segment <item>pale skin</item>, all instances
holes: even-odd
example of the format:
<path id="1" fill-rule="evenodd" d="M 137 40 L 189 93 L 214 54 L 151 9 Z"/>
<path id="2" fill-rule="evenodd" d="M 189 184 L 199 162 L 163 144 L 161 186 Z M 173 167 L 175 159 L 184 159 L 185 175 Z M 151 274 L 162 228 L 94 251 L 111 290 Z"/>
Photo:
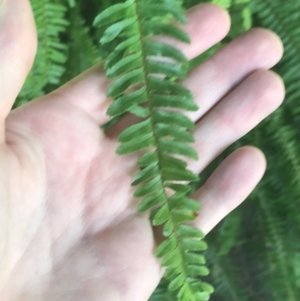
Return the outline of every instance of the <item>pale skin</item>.
<path id="1" fill-rule="evenodd" d="M 105 113 L 111 101 L 104 95 L 109 82 L 105 79 L 101 64 L 97 65 L 54 92 L 11 112 L 11 108 L 32 65 L 36 50 L 36 30 L 28 0 L 4 0 L 0 6 L 0 232 L 0 301 L 78 301 L 147 301 L 163 274 L 159 262 L 152 254 L 157 243 L 147 215 L 136 214 L 137 200 L 132 197 L 134 189 L 130 186 L 136 167 L 137 155 L 117 157 L 114 152 L 118 144 L 115 138 L 122 128 L 133 121 L 129 116 L 105 134 L 98 128 L 109 120 Z M 252 29 L 225 47 L 205 63 L 193 70 L 184 84 L 192 91 L 199 106 L 199 111 L 189 115 L 198 124 L 194 132 L 196 139 L 195 148 L 199 154 L 199 162 L 190 162 L 190 168 L 198 174 L 222 151 L 249 131 L 280 106 L 284 97 L 284 86 L 279 76 L 268 70 L 280 60 L 283 52 L 282 43 L 274 33 L 264 29 Z M 246 198 L 262 178 L 266 167 L 266 159 L 260 150 L 251 146 L 244 146 L 234 152 L 222 162 L 207 181 L 193 196 L 203 206 L 195 225 L 207 233 Z M 217 6 L 206 4 L 198 6 L 187 13 L 188 23 L 185 28 L 192 38 L 191 45 L 177 44 L 190 60 L 218 42 L 228 34 L 230 22 L 227 12 Z"/>

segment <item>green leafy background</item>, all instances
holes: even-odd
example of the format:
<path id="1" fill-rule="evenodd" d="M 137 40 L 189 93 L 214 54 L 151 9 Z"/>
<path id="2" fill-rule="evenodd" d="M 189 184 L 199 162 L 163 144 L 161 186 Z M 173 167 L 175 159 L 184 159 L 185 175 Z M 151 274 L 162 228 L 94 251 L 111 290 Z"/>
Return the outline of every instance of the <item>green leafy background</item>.
<path id="1" fill-rule="evenodd" d="M 188 8 L 202 2 L 213 2 L 225 7 L 230 13 L 232 20 L 232 28 L 228 36 L 220 43 L 199 57 L 190 62 L 190 68 L 195 67 L 225 44 L 244 31 L 254 26 L 261 26 L 273 29 L 281 38 L 285 47 L 285 54 L 280 63 L 273 69 L 284 78 L 287 91 L 286 99 L 283 105 L 257 127 L 226 150 L 207 167 L 201 175 L 200 187 L 221 161 L 230 153 L 242 145 L 254 145 L 262 149 L 267 158 L 268 166 L 264 178 L 255 190 L 241 206 L 234 211 L 209 234 L 206 239 L 210 245 L 206 255 L 211 272 L 207 280 L 215 286 L 216 291 L 210 299 L 214 301 L 300 301 L 300 129 L 300 54 L 300 0 L 220 0 L 206 1 L 186 0 L 182 3 Z M 19 106 L 56 88 L 100 61 L 112 49 L 99 47 L 99 40 L 103 32 L 99 29 L 92 27 L 93 20 L 98 13 L 110 5 L 121 1 L 110 0 L 31 0 L 38 30 L 39 46 L 34 66 L 14 106 Z M 163 280 L 150 300 L 155 301 L 176 300 L 166 289 L 166 284 Z"/>

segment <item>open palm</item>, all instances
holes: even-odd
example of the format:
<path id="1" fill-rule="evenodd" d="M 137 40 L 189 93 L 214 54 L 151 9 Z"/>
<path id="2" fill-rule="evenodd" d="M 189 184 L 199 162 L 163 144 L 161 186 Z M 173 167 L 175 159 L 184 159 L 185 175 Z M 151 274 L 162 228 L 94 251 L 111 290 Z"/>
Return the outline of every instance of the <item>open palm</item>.
<path id="1" fill-rule="evenodd" d="M 16 110 L 10 112 L 11 107 L 31 67 L 35 52 L 36 38 L 32 14 L 27 0 L 7 0 L 0 7 L 0 117 L 2 121 L 0 128 L 0 276 L 0 299 L 4 301 L 84 300 L 89 301 L 146 301 L 160 280 L 162 273 L 158 260 L 153 257 L 156 241 L 148 216 L 135 213 L 138 200 L 133 198 L 132 177 L 137 170 L 135 155 L 119 157 L 114 154 L 118 144 L 115 138 L 124 126 L 135 121 L 128 115 L 107 133 L 103 133 L 99 127 L 109 121 L 105 114 L 110 101 L 105 95 L 109 82 L 105 79 L 101 63 L 59 89 Z M 191 169 L 199 174 L 218 154 L 249 131 L 279 106 L 283 99 L 284 91 L 281 79 L 275 74 L 267 70 L 277 63 L 282 54 L 282 43 L 273 33 L 262 29 L 254 29 L 236 39 L 192 72 L 184 84 L 192 91 L 201 110 L 189 116 L 197 123 L 195 148 L 199 153 L 200 161 L 189 164 Z M 202 210 L 195 224 L 207 233 L 225 216 L 246 198 L 260 180 L 265 170 L 265 158 L 258 149 L 248 146 L 237 150 L 226 159 L 194 196 L 202 205 Z M 221 40 L 229 31 L 229 19 L 227 13 L 217 6 L 206 4 L 196 7 L 188 12 L 188 24 L 185 28 L 193 40 L 190 45 L 177 44 L 190 60 Z"/>

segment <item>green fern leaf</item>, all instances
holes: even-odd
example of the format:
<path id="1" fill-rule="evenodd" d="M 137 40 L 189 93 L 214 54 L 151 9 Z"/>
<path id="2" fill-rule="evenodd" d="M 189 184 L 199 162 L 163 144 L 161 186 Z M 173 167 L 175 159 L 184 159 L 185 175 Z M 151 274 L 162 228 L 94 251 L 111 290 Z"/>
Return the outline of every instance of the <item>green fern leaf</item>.
<path id="1" fill-rule="evenodd" d="M 174 6 L 172 2 L 172 1 L 165 2 L 156 1 L 155 5 L 152 1 L 150 2 L 149 0 L 148 4 L 145 0 L 145 2 L 141 2 L 140 9 L 140 14 L 144 17 L 152 18 L 154 16 L 163 16 L 163 17 L 169 14 L 173 15 L 175 19 L 181 23 L 186 23 L 186 19 L 182 11 L 178 6 Z"/>
<path id="2" fill-rule="evenodd" d="M 156 107 L 170 107 L 183 109 L 189 111 L 196 111 L 198 110 L 198 106 L 193 102 L 192 98 L 187 96 L 169 95 L 164 95 L 154 94 L 152 97 L 152 105 Z"/>
<path id="3" fill-rule="evenodd" d="M 169 198 L 169 203 L 171 208 L 174 209 L 180 209 L 184 207 L 186 209 L 191 211 L 196 212 L 200 210 L 201 208 L 198 202 L 195 201 L 195 200 L 183 197 L 180 197 L 182 198 L 176 200 L 174 203 L 174 201 L 172 202 Z M 196 215 L 195 213 L 193 214 Z"/>
<path id="4" fill-rule="evenodd" d="M 184 161 L 178 158 L 173 157 L 162 154 L 161 157 L 161 161 L 162 161 L 164 166 L 169 167 L 167 166 L 171 167 L 181 169 L 181 170 L 186 168 L 187 167 L 187 163 Z M 170 136 L 172 135 L 171 133 Z"/>
<path id="5" fill-rule="evenodd" d="M 144 121 L 137 124 L 131 126 L 125 130 L 121 133 L 118 139 L 121 142 L 126 142 L 130 140 L 138 138 L 142 135 L 152 133 L 151 121 L 149 117 L 148 119 Z"/>
<path id="6" fill-rule="evenodd" d="M 148 166 L 144 169 L 136 174 L 134 178 L 134 183 L 133 181 L 132 185 L 137 185 L 141 184 L 141 183 L 151 179 L 156 175 L 159 173 L 158 163 L 152 163 L 152 164 Z"/>
<path id="7" fill-rule="evenodd" d="M 135 17 L 131 17 L 133 18 L 126 19 L 116 23 L 107 28 L 103 36 L 100 41 L 103 45 L 104 44 L 111 42 L 113 40 L 123 31 L 134 24 L 136 22 L 136 18 Z"/>
<path id="8" fill-rule="evenodd" d="M 181 85 L 175 82 L 171 82 L 167 81 L 151 76 L 148 81 L 149 83 L 149 87 L 153 92 L 156 91 L 163 91 L 167 94 L 187 96 L 188 97 L 192 97 L 191 94 L 191 92 Z"/>
<path id="9" fill-rule="evenodd" d="M 111 23 L 115 22 L 125 17 L 123 16 L 126 15 L 130 15 L 131 9 L 130 11 L 130 6 L 132 5 L 131 1 L 126 1 L 128 2 L 116 4 L 105 10 L 96 17 L 94 21 L 94 26 L 102 26 Z"/>
<path id="10" fill-rule="evenodd" d="M 186 269 L 188 271 L 189 275 L 194 276 L 207 276 L 209 274 L 209 270 L 206 267 L 197 265 L 188 265 Z"/>
<path id="11" fill-rule="evenodd" d="M 197 160 L 198 159 L 198 155 L 196 151 L 190 146 L 185 144 L 185 143 L 178 141 L 174 141 L 167 139 L 159 139 L 158 144 L 158 146 L 161 152 L 171 154 L 182 155 L 192 159 Z"/>
<path id="12" fill-rule="evenodd" d="M 134 194 L 135 197 L 140 197 L 148 195 L 154 192 L 162 192 L 163 190 L 161 184 L 161 180 L 160 176 L 156 176 L 155 178 L 148 182 L 143 186 L 136 190 Z"/>
<path id="13" fill-rule="evenodd" d="M 176 112 L 165 111 L 161 110 L 162 111 L 154 111 L 153 115 L 153 119 L 156 124 L 169 124 L 173 126 L 179 126 L 186 129 L 191 130 L 195 128 L 195 124 L 188 118 L 184 115 L 182 113 Z"/>
<path id="14" fill-rule="evenodd" d="M 171 188 L 173 191 L 185 194 L 189 193 L 191 191 L 191 187 L 186 185 L 176 184 L 171 183 L 167 183 L 166 186 L 167 187 Z"/>
<path id="15" fill-rule="evenodd" d="M 106 59 L 104 64 L 105 68 L 106 69 L 113 66 L 118 62 L 123 59 L 125 54 L 128 54 L 133 53 L 139 51 L 139 35 L 135 35 L 122 42 L 110 53 Z"/>
<path id="16" fill-rule="evenodd" d="M 138 212 L 144 212 L 152 208 L 165 202 L 165 198 L 164 193 L 163 191 L 159 191 L 143 199 L 143 201 L 139 204 L 138 208 Z"/>
<path id="17" fill-rule="evenodd" d="M 155 126 L 157 135 L 159 138 L 169 136 L 173 138 L 175 140 L 177 140 L 185 142 L 193 143 L 195 140 L 192 134 L 184 129 L 184 128 L 173 126 L 166 124 L 159 123 Z M 185 101 L 183 97 L 181 101 Z"/>
<path id="18" fill-rule="evenodd" d="M 147 101 L 147 97 L 145 88 L 144 87 L 136 91 L 125 95 L 120 97 L 114 101 L 112 105 L 108 108 L 107 113 L 110 116 L 117 116 L 123 114 L 123 113 L 128 111 L 139 104 L 143 103 Z"/>
<path id="19" fill-rule="evenodd" d="M 182 237 L 194 237 L 202 239 L 204 238 L 204 234 L 198 229 L 194 227 L 192 227 L 188 225 L 180 225 L 178 228 L 178 235 Z"/>
<path id="20" fill-rule="evenodd" d="M 130 113 L 137 116 L 138 117 L 145 118 L 149 116 L 150 112 L 148 108 L 140 107 L 142 106 L 134 106 L 128 109 L 129 114 Z"/>
<path id="21" fill-rule="evenodd" d="M 138 163 L 140 167 L 144 167 L 154 162 L 158 162 L 158 160 L 159 160 L 156 152 L 148 152 L 146 153 L 140 158 Z"/>
<path id="22" fill-rule="evenodd" d="M 180 245 L 182 249 L 189 251 L 203 251 L 207 249 L 207 245 L 204 241 L 188 238 L 184 238 L 180 240 Z"/>
<path id="23" fill-rule="evenodd" d="M 180 170 L 173 168 L 163 168 L 162 171 L 162 175 L 165 181 L 188 181 L 190 182 L 195 181 L 193 182 L 198 181 L 199 177 L 192 172 L 188 170 Z"/>
<path id="24" fill-rule="evenodd" d="M 190 39 L 188 35 L 182 30 L 172 25 L 162 23 L 158 23 L 155 21 L 145 21 L 142 28 L 144 36 L 145 36 L 166 35 L 183 42 L 190 43 Z"/>
<path id="25" fill-rule="evenodd" d="M 142 53 L 138 52 L 137 53 L 130 55 L 122 59 L 116 64 L 111 67 L 106 69 L 106 74 L 108 78 L 112 78 L 118 76 L 122 74 L 138 67 L 142 65 L 142 59 L 141 54 Z"/>
<path id="26" fill-rule="evenodd" d="M 144 69 L 140 68 L 139 69 L 135 69 L 125 74 L 119 78 L 112 84 L 108 90 L 107 95 L 110 97 L 116 97 L 123 93 L 126 90 L 132 85 L 134 85 L 139 83 L 143 84 L 145 80 L 143 74 L 143 70 Z"/>
<path id="27" fill-rule="evenodd" d="M 182 275 L 178 275 L 175 279 L 173 279 L 169 285 L 169 290 L 173 291 L 178 289 L 179 288 L 184 284 L 185 280 L 183 276 Z"/>
<path id="28" fill-rule="evenodd" d="M 174 250 L 176 247 L 177 246 L 175 237 L 173 236 L 175 235 L 170 235 L 164 242 L 159 245 L 155 252 L 155 255 L 159 258 L 164 256 Z"/>
<path id="29" fill-rule="evenodd" d="M 202 290 L 210 294 L 212 294 L 214 291 L 214 289 L 210 284 L 203 282 L 202 283 L 198 284 L 200 283 L 196 283 L 196 285 L 199 285 Z"/>
<path id="30" fill-rule="evenodd" d="M 147 56 L 159 56 L 173 59 L 177 62 L 186 64 L 188 62 L 186 58 L 181 51 L 180 51 L 176 48 L 170 45 L 164 43 L 151 41 L 145 41 L 145 51 Z"/>
<path id="31" fill-rule="evenodd" d="M 171 209 L 172 220 L 176 226 L 177 225 L 180 224 L 180 223 L 192 221 L 196 219 L 197 218 L 197 214 L 195 214 L 195 212 L 191 210 L 185 209 L 173 209 L 172 211 Z"/>
<path id="32" fill-rule="evenodd" d="M 169 220 L 170 214 L 168 204 L 164 204 L 155 213 L 152 218 L 153 225 L 157 226 L 162 224 Z"/>
<path id="33" fill-rule="evenodd" d="M 118 147 L 117 152 L 120 155 L 128 154 L 134 152 L 153 146 L 155 146 L 155 141 L 153 135 L 153 133 L 150 133 L 145 135 L 141 138 L 137 138 L 133 139 L 128 142 L 123 143 Z"/>
<path id="34" fill-rule="evenodd" d="M 178 262 L 179 264 L 181 260 L 180 252 L 176 249 L 175 249 L 164 257 L 162 261 L 162 266 L 168 267 L 172 265 L 173 266 L 178 266 Z"/>
<path id="35" fill-rule="evenodd" d="M 184 261 L 191 264 L 197 264 L 202 265 L 206 264 L 206 261 L 203 255 L 199 255 L 201 254 L 187 252 L 187 253 L 184 254 Z"/>
<path id="36" fill-rule="evenodd" d="M 169 63 L 151 60 L 150 59 L 147 63 L 147 66 L 148 72 L 152 73 L 163 74 L 167 76 L 181 78 L 185 78 L 186 76 L 186 70 L 183 69 L 182 66 Z"/>

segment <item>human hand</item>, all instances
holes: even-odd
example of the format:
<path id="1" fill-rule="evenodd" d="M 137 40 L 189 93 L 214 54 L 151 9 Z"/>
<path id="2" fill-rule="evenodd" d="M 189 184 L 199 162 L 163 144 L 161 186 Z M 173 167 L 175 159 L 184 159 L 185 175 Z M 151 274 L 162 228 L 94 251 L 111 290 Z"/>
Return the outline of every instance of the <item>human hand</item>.
<path id="1" fill-rule="evenodd" d="M 28 0 L 6 0 L 0 7 L 0 136 L 0 301 L 75 301 L 79 300 L 94 301 L 146 301 L 160 280 L 162 273 L 159 262 L 153 255 L 156 242 L 147 214 L 143 215 L 136 213 L 137 200 L 133 198 L 132 178 L 137 169 L 136 155 L 118 157 L 115 153 L 118 143 L 115 138 L 125 125 L 134 121 L 128 116 L 105 134 L 98 128 L 109 120 L 105 113 L 111 101 L 105 95 L 109 82 L 104 75 L 101 63 L 54 92 L 11 112 L 11 107 L 32 65 L 36 47 L 36 38 L 34 24 Z M 192 71 L 184 83 L 193 93 L 201 110 L 189 115 L 197 123 L 195 148 L 199 153 L 200 161 L 189 164 L 191 169 L 198 174 L 219 154 L 232 143 L 248 132 L 279 106 L 283 99 L 284 89 L 281 79 L 268 69 L 278 62 L 282 54 L 282 45 L 277 36 L 267 30 L 254 29 L 236 39 L 203 64 Z M 204 185 L 193 195 L 203 206 L 195 225 L 207 233 L 224 217 L 247 197 L 262 177 L 266 165 L 264 155 L 256 148 L 248 146 L 237 150 L 224 160 Z M 227 34 L 229 27 L 228 13 L 215 6 L 205 3 L 188 12 L 188 25 L 184 27 L 193 40 L 190 45 L 177 44 L 190 60 L 219 41 Z"/>

